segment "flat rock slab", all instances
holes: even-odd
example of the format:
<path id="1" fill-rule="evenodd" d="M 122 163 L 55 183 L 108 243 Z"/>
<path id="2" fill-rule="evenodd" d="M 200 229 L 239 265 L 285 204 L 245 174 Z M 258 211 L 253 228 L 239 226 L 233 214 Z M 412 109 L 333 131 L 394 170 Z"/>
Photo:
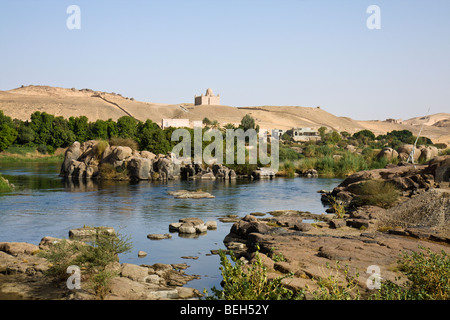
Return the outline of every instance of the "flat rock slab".
<path id="1" fill-rule="evenodd" d="M 102 235 L 114 235 L 116 234 L 114 228 L 110 227 L 106 227 L 100 226 L 102 227 L 85 227 L 74 229 L 69 230 L 69 238 L 72 239 L 85 239 L 94 237 L 99 234 Z"/>
<path id="2" fill-rule="evenodd" d="M 172 237 L 170 234 L 148 234 L 147 237 L 148 239 L 153 240 L 161 240 L 173 238 Z"/>
<path id="3" fill-rule="evenodd" d="M 207 192 L 199 191 L 177 190 L 179 191 L 172 191 L 168 192 L 169 195 L 173 195 L 175 199 L 195 199 L 210 198 L 214 198 L 216 197 Z"/>

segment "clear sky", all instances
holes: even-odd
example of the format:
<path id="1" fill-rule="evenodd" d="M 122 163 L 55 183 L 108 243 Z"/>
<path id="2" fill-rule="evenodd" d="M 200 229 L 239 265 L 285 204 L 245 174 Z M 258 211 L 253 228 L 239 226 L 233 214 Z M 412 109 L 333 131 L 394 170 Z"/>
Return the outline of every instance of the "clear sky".
<path id="1" fill-rule="evenodd" d="M 208 87 L 220 94 L 222 104 L 236 106 L 278 105 L 319 106 L 333 114 L 361 120 L 395 118 L 408 118 L 425 115 L 429 107 L 431 113 L 450 112 L 450 0 L 369 0 L 329 0 L 176 0 L 140 1 L 24 0 L 0 0 L 0 90 L 7 90 L 24 85 L 43 85 L 114 92 L 143 101 L 165 103 L 193 102 L 194 96 L 205 92 Z M 66 11 L 70 4 L 80 7 L 80 29 L 68 30 L 66 22 L 70 15 Z M 365 11 L 371 4 L 380 7 L 380 29 L 370 30 L 365 23 L 371 15 Z"/>

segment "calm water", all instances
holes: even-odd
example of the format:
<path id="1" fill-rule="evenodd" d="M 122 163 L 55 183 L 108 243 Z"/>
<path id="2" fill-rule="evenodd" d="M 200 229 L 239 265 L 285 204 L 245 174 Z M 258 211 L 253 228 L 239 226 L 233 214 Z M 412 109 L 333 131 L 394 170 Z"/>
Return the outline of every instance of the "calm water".
<path id="1" fill-rule="evenodd" d="M 182 181 L 125 183 L 119 182 L 75 184 L 58 177 L 60 164 L 25 163 L 13 164 L 0 164 L 0 173 L 17 187 L 13 193 L 0 194 L 0 241 L 39 243 L 44 236 L 67 238 L 69 229 L 82 227 L 84 225 L 113 227 L 123 235 L 130 236 L 133 244 L 133 251 L 120 256 L 120 261 L 138 264 L 171 263 L 186 263 L 190 266 L 185 273 L 201 275 L 201 279 L 190 282 L 186 285 L 201 290 L 205 288 L 218 287 L 221 280 L 219 257 L 215 255 L 208 256 L 211 249 L 225 248 L 222 240 L 228 234 L 232 224 L 218 221 L 219 217 L 229 214 L 241 216 L 254 212 L 267 212 L 273 210 L 287 209 L 302 210 L 320 214 L 324 212 L 324 208 L 316 191 L 322 189 L 330 190 L 340 183 L 340 179 L 279 178 L 267 181 L 237 181 L 233 182 L 213 181 Z M 185 217 L 199 217 L 205 221 L 216 220 L 219 229 L 208 231 L 206 235 L 195 238 L 180 238 L 177 233 L 172 233 L 172 239 L 157 241 L 147 239 L 148 233 L 168 233 L 169 224 Z M 175 199 L 166 193 L 181 189 L 194 190 L 201 189 L 215 195 L 215 199 Z M 138 258 L 137 253 L 141 249 L 149 254 L 143 258 Z M 199 256 L 197 260 L 184 260 L 180 256 Z"/>

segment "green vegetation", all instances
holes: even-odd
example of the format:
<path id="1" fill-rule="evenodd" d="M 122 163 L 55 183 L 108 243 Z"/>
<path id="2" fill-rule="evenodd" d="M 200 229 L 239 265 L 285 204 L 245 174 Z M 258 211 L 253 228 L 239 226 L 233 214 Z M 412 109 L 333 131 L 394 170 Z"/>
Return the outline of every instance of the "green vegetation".
<path id="1" fill-rule="evenodd" d="M 416 137 L 408 130 L 394 131 L 376 137 L 374 133 L 369 130 L 362 130 L 351 135 L 347 132 L 327 131 L 327 127 L 321 127 L 318 131 L 321 139 L 317 141 L 314 140 L 305 142 L 294 142 L 290 136 L 285 133 L 281 138 L 281 143 L 279 148 L 281 173 L 284 173 L 283 164 L 286 163 L 290 168 L 291 164 L 295 167 L 295 172 L 300 173 L 310 169 L 315 169 L 321 177 L 344 177 L 359 171 L 366 170 L 383 168 L 389 164 L 398 164 L 398 158 L 388 159 L 384 157 L 379 158 L 378 155 L 381 150 L 386 147 L 396 148 L 404 144 L 411 144 L 415 142 Z M 425 137 L 421 137 L 418 141 L 418 145 L 428 145 L 433 144 L 431 140 Z"/>
<path id="2" fill-rule="evenodd" d="M 332 196 L 329 196 L 330 203 L 330 207 L 332 208 L 338 219 L 340 219 L 344 218 L 345 212 L 346 214 L 345 206 L 342 201 L 339 200 Z"/>
<path id="3" fill-rule="evenodd" d="M 356 206 L 371 205 L 380 207 L 384 208 L 388 208 L 395 204 L 400 196 L 399 191 L 396 186 L 391 183 L 383 181 L 377 180 L 368 180 L 370 181 L 365 181 L 355 186 L 353 192 L 357 195 L 354 200 Z"/>
<path id="4" fill-rule="evenodd" d="M 0 176 L 0 192 L 9 192 L 13 190 L 12 186 L 9 183 L 6 179 L 1 176 L 1 173 Z"/>
<path id="5" fill-rule="evenodd" d="M 39 252 L 38 255 L 46 259 L 51 263 L 51 267 L 47 270 L 48 275 L 63 279 L 67 277 L 67 268 L 72 265 L 78 266 L 83 272 L 83 277 L 89 281 L 90 287 L 96 293 L 99 298 L 104 298 L 108 290 L 109 281 L 114 277 L 120 275 L 109 267 L 112 263 L 118 261 L 118 255 L 131 250 L 132 246 L 130 239 L 119 234 L 113 235 L 108 235 L 98 231 L 97 228 L 97 233 L 90 243 L 86 243 L 78 241 L 64 240 L 54 244 L 48 250 Z"/>
<path id="6" fill-rule="evenodd" d="M 439 253 L 435 253 L 428 249 L 420 246 L 421 252 L 403 253 L 399 262 L 401 272 L 406 276 L 407 280 L 404 284 L 400 285 L 391 281 L 387 281 L 381 284 L 381 288 L 370 298 L 378 300 L 450 300 L 450 258 L 443 250 Z"/>
<path id="7" fill-rule="evenodd" d="M 116 121 L 110 120 L 98 120 L 94 122 L 89 122 L 87 117 L 83 116 L 66 119 L 37 111 L 31 115 L 31 121 L 14 120 L 0 112 L 0 151 L 7 151 L 8 155 L 2 156 L 0 161 L 8 161 L 19 158 L 28 161 L 41 161 L 43 157 L 26 157 L 27 154 L 33 154 L 37 151 L 41 154 L 53 154 L 56 149 L 69 147 L 74 141 L 84 142 L 93 139 L 107 141 L 112 145 L 119 145 L 128 146 L 134 149 L 146 150 L 156 153 L 166 153 L 171 150 L 174 145 L 171 141 L 171 135 L 173 128 L 162 129 L 155 123 L 150 120 L 142 122 L 128 116 L 123 116 Z M 58 156 L 55 160 L 61 161 L 64 156 Z"/>
<path id="8" fill-rule="evenodd" d="M 408 279 L 400 284 L 388 280 L 381 283 L 381 288 L 374 291 L 361 292 L 361 283 L 358 271 L 352 272 L 347 264 L 343 268 L 337 260 L 334 266 L 327 264 L 322 276 L 311 279 L 315 285 L 313 289 L 308 286 L 295 292 L 285 287 L 282 280 L 294 276 L 290 273 L 268 281 L 267 274 L 267 268 L 263 264 L 257 250 L 254 261 L 250 264 L 245 264 L 240 260 L 236 259 L 231 252 L 231 262 L 226 256 L 224 251 L 219 251 L 223 279 L 222 290 L 212 287 L 213 296 L 205 296 L 209 300 L 276 300 L 293 299 L 304 300 L 309 293 L 309 299 L 319 300 L 450 300 L 450 260 L 448 255 L 443 251 L 435 253 L 420 246 L 421 252 L 403 252 L 398 262 L 399 269 Z M 284 257 L 280 255 L 274 257 L 279 261 L 284 261 Z"/>
<path id="9" fill-rule="evenodd" d="M 326 276 L 313 279 L 318 286 L 318 288 L 314 290 L 309 290 L 312 296 L 313 300 L 361 300 L 361 294 L 358 286 L 359 274 L 350 275 L 350 269 L 348 265 L 342 268 L 339 261 L 336 261 L 333 269 L 330 264 L 327 263 L 326 267 L 329 273 Z M 343 278 L 340 275 L 342 274 Z"/>
<path id="10" fill-rule="evenodd" d="M 282 284 L 282 280 L 288 277 L 292 277 L 292 275 L 278 277 L 270 281 L 267 276 L 267 267 L 264 266 L 257 251 L 255 255 L 255 261 L 250 265 L 246 265 L 240 260 L 235 258 L 231 252 L 231 258 L 234 264 L 228 260 L 224 251 L 220 250 L 219 252 L 221 263 L 221 268 L 223 279 L 223 289 L 220 290 L 215 287 L 212 288 L 213 296 L 207 296 L 208 301 L 217 299 L 222 300 L 283 300 L 304 299 L 303 292 L 296 293 L 286 288 Z"/>
<path id="11" fill-rule="evenodd" d="M 25 161 L 63 161 L 63 155 L 59 151 L 53 156 L 58 149 L 68 147 L 75 141 L 82 142 L 93 139 L 107 142 L 111 145 L 117 145 L 128 146 L 136 150 L 145 150 L 158 154 L 165 154 L 173 149 L 179 143 L 170 139 L 175 128 L 160 129 L 159 125 L 149 120 L 142 122 L 128 116 L 124 116 L 115 121 L 111 119 L 89 122 L 86 116 L 64 118 L 37 111 L 31 115 L 31 121 L 23 121 L 7 117 L 0 110 L 0 151 L 7 151 L 0 156 L 0 161 L 14 161 L 18 159 Z M 292 177 L 309 169 L 315 169 L 321 177 L 343 177 L 362 170 L 382 168 L 391 163 L 395 164 L 399 161 L 395 159 L 378 158 L 377 155 L 383 147 L 395 147 L 407 143 L 413 143 L 416 139 L 409 130 L 393 131 L 377 137 L 369 130 L 364 130 L 357 132 L 352 135 L 347 132 L 328 131 L 326 127 L 319 128 L 321 141 L 295 142 L 285 133 L 282 138 L 279 148 L 280 174 L 288 177 Z M 205 118 L 202 120 L 206 126 L 203 132 L 211 128 L 219 129 L 222 133 L 225 151 L 226 129 L 236 128 L 233 124 L 227 124 L 221 128 L 216 120 Z M 238 174 L 249 174 L 262 164 L 227 164 Z M 238 128 L 245 130 L 252 129 L 260 130 L 254 118 L 247 114 L 242 119 Z M 202 151 L 212 142 L 202 140 Z M 419 143 L 430 144 L 430 140 L 426 138 L 420 138 Z M 194 129 L 186 128 L 190 133 L 192 142 L 194 141 Z M 194 143 L 192 143 L 191 156 L 194 154 Z M 271 147 L 269 142 L 268 148 L 269 156 Z M 224 151 L 224 164 L 226 154 Z"/>
<path id="12" fill-rule="evenodd" d="M 241 126 L 243 130 L 254 129 L 255 129 L 255 122 L 254 118 L 247 114 L 246 114 L 241 121 Z"/>

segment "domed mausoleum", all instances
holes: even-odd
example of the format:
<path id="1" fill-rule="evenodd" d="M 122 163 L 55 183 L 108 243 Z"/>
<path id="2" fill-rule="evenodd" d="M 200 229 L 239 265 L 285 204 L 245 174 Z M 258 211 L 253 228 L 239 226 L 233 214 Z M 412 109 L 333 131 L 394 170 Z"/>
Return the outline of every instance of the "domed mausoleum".
<path id="1" fill-rule="evenodd" d="M 215 96 L 213 93 L 212 89 L 208 88 L 205 95 L 202 94 L 201 96 L 195 96 L 195 105 L 220 105 L 220 95 Z"/>

